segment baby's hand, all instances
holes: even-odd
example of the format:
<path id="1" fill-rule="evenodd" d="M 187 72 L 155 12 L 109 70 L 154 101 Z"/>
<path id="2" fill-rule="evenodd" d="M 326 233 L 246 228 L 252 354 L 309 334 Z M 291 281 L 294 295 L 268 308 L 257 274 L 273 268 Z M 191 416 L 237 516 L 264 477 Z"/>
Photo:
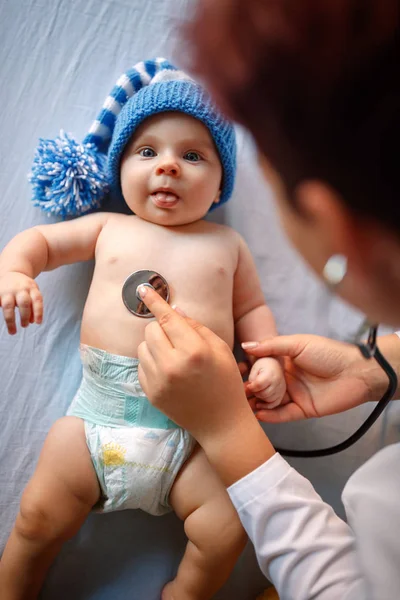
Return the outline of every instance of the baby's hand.
<path id="1" fill-rule="evenodd" d="M 41 324 L 43 316 L 43 302 L 42 295 L 35 281 L 31 278 L 19 272 L 8 272 L 0 276 L 0 303 L 9 334 L 13 335 L 17 332 L 15 318 L 15 308 L 19 307 L 21 326 L 26 327 L 31 323 Z"/>
<path id="2" fill-rule="evenodd" d="M 276 408 L 282 401 L 286 391 L 286 385 L 283 370 L 278 360 L 268 357 L 257 359 L 251 369 L 246 387 L 248 392 L 250 392 L 257 398 L 266 403 L 268 409 Z"/>

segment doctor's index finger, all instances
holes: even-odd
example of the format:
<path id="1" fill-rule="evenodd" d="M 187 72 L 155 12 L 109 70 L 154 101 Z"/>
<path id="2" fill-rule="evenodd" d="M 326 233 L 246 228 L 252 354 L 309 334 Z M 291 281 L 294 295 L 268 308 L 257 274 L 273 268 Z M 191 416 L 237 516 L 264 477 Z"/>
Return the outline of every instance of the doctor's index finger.
<path id="1" fill-rule="evenodd" d="M 139 293 L 143 301 L 155 317 L 172 344 L 175 346 L 179 344 L 187 347 L 199 342 L 199 338 L 210 343 L 214 342 L 218 344 L 223 343 L 221 339 L 204 325 L 187 316 L 183 313 L 174 309 L 151 288 L 140 286 Z M 146 292 L 142 296 L 142 291 Z"/>
<path id="2" fill-rule="evenodd" d="M 157 292 L 148 286 L 140 285 L 138 288 L 138 292 L 140 296 L 144 303 L 154 316 L 161 325 L 163 325 L 163 321 L 169 321 L 167 320 L 177 313 L 174 310 Z"/>
<path id="3" fill-rule="evenodd" d="M 152 313 L 173 345 L 180 340 L 184 340 L 188 342 L 197 336 L 196 332 L 190 323 L 191 319 L 185 318 L 171 307 L 157 292 L 146 286 L 139 286 L 139 294 L 148 308 Z"/>

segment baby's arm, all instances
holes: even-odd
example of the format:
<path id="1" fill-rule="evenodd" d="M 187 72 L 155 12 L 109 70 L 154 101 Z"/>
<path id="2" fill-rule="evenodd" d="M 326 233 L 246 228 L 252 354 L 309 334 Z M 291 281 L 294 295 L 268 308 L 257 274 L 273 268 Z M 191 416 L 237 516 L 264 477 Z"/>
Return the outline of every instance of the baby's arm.
<path id="1" fill-rule="evenodd" d="M 0 255 L 0 302 L 9 333 L 16 334 L 15 310 L 17 306 L 20 312 L 21 326 L 25 327 L 34 322 L 39 324 L 42 320 L 43 306 L 42 296 L 34 279 L 43 271 L 51 270 L 65 264 L 89 260 L 94 258 L 97 239 L 109 217 L 109 213 L 98 213 L 79 218 L 75 220 L 53 224 L 37 226 L 20 233 L 9 242 Z"/>
<path id="2" fill-rule="evenodd" d="M 240 237 L 238 261 L 234 279 L 233 298 L 233 310 L 236 336 L 240 342 L 251 341 L 259 341 L 277 335 L 276 325 L 272 313 L 266 304 L 254 261 L 248 248 L 244 241 Z M 253 365 L 249 377 L 248 391 L 253 393 L 259 399 L 267 403 L 269 408 L 276 406 L 281 402 L 286 391 L 286 386 L 282 367 L 277 359 L 268 357 L 257 360 Z"/>

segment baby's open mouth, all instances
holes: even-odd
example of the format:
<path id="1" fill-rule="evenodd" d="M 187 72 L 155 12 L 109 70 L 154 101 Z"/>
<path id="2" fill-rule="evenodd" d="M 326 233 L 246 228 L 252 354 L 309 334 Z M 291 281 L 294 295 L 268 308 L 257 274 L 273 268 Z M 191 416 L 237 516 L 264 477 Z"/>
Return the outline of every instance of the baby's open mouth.
<path id="1" fill-rule="evenodd" d="M 158 207 L 165 208 L 170 208 L 178 203 L 179 198 L 174 192 L 170 191 L 156 191 L 151 194 L 153 201 Z"/>

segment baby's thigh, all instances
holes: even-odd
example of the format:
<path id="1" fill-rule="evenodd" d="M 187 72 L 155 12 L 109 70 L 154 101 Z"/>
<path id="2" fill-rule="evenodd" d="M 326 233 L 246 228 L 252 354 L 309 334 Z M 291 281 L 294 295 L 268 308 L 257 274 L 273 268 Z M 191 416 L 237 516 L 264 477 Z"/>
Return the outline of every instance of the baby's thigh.
<path id="1" fill-rule="evenodd" d="M 244 545 L 247 538 L 236 511 L 224 486 L 207 459 L 205 454 L 201 447 L 197 447 L 178 475 L 170 494 L 170 503 L 176 513 L 185 523 L 185 531 L 190 539 L 196 538 L 200 544 L 208 539 L 220 539 L 222 535 L 228 545 Z"/>
<path id="2" fill-rule="evenodd" d="M 56 521 L 60 520 L 66 524 L 75 522 L 81 516 L 86 515 L 99 498 L 100 492 L 97 479 L 86 443 L 83 420 L 75 417 L 63 417 L 52 426 L 44 443 L 38 462 L 37 467 L 23 495 L 21 502 L 21 515 L 41 515 L 49 521 Z"/>

